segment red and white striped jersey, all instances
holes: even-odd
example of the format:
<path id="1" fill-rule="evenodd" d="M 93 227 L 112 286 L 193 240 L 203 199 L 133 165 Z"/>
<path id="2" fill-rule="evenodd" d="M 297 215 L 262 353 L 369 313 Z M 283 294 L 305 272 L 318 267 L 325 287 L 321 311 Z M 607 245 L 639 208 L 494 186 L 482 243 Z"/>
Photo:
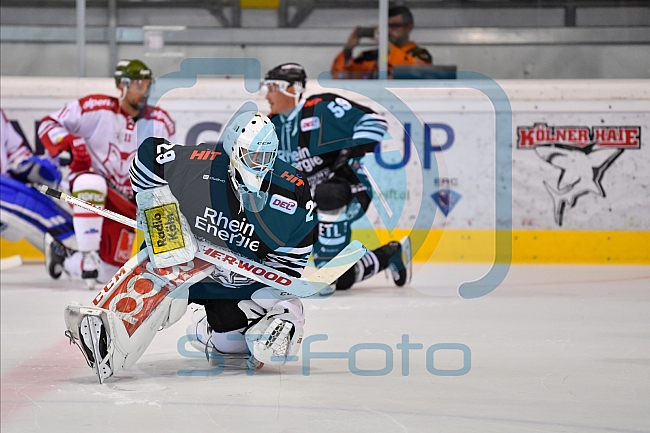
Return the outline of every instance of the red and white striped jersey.
<path id="1" fill-rule="evenodd" d="M 121 192 L 129 197 L 133 197 L 129 176 L 129 169 L 140 143 L 149 137 L 159 137 L 175 143 L 175 124 L 166 111 L 157 107 L 147 106 L 136 120 L 123 110 L 117 98 L 104 95 L 90 95 L 71 103 L 59 111 L 44 118 L 39 127 L 39 137 L 52 156 L 58 155 L 63 149 L 56 146 L 69 134 L 84 138 L 92 160 L 92 169 L 105 177 Z"/>

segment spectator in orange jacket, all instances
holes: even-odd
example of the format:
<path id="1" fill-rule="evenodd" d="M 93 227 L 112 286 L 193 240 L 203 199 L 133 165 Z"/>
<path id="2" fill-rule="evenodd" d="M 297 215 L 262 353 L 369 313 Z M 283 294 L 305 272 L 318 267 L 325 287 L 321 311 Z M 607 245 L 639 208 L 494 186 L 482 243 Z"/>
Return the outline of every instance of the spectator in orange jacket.
<path id="1" fill-rule="evenodd" d="M 389 9 L 388 32 L 389 41 L 388 66 L 388 76 L 392 77 L 392 70 L 394 65 L 432 65 L 432 55 L 424 48 L 419 46 L 414 42 L 410 40 L 410 34 L 414 26 L 413 14 L 406 6 L 397 6 Z M 332 77 L 336 79 L 341 78 L 359 79 L 368 78 L 376 78 L 378 69 L 378 49 L 365 51 L 358 56 L 353 58 L 352 53 L 353 48 L 358 45 L 361 36 L 357 33 L 359 28 L 357 26 L 351 34 L 345 47 L 336 57 L 331 68 Z"/>

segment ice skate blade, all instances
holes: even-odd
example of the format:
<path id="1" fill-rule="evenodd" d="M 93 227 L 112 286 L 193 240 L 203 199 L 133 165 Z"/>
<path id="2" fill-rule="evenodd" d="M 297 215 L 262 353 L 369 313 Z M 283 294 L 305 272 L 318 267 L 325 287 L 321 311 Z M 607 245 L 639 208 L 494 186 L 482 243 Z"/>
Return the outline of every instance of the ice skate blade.
<path id="1" fill-rule="evenodd" d="M 82 338 L 82 344 L 87 347 L 92 354 L 92 367 L 98 378 L 100 384 L 103 384 L 104 380 L 112 375 L 112 371 L 110 367 L 109 362 L 104 355 L 102 355 L 100 348 L 101 343 L 103 323 L 100 317 L 96 316 L 86 316 L 82 319 L 79 333 Z M 106 346 L 108 345 L 106 341 Z"/>

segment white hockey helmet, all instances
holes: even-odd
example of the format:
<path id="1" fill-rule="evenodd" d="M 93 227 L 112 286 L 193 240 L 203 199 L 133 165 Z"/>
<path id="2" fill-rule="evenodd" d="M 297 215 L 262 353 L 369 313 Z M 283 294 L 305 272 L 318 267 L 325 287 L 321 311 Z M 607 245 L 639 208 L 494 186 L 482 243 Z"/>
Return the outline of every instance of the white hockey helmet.
<path id="1" fill-rule="evenodd" d="M 230 156 L 230 175 L 234 187 L 239 192 L 241 205 L 249 211 L 258 212 L 262 210 L 266 203 L 270 186 L 270 180 L 265 180 L 266 176 L 273 169 L 278 149 L 278 140 L 274 125 L 268 117 L 261 113 L 250 111 L 238 115 L 227 127 L 223 135 L 223 144 L 225 152 Z"/>

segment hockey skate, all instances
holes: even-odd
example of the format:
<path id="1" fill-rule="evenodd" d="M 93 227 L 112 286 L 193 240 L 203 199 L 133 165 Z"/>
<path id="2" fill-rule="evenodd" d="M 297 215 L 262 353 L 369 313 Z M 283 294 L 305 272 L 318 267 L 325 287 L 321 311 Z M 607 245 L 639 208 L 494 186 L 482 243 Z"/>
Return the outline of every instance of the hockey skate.
<path id="1" fill-rule="evenodd" d="M 376 251 L 377 257 L 381 254 L 388 255 L 388 261 L 386 269 L 390 274 L 393 281 L 397 287 L 401 287 L 410 282 L 412 274 L 411 246 L 410 237 L 407 236 L 399 242 L 393 241 Z"/>
<path id="2" fill-rule="evenodd" d="M 91 251 L 87 252 L 82 252 L 83 255 L 81 263 L 81 277 L 86 284 L 89 290 L 94 289 L 97 282 L 98 272 L 101 260 L 97 251 Z"/>
<path id="3" fill-rule="evenodd" d="M 44 240 L 45 262 L 46 268 L 51 278 L 55 279 L 59 279 L 64 270 L 64 261 L 74 253 L 74 251 L 68 248 L 58 241 L 50 234 L 46 232 Z"/>
<path id="4" fill-rule="evenodd" d="M 192 323 L 187 327 L 186 334 L 191 346 L 204 353 L 211 366 L 221 366 L 228 369 L 236 369 L 257 370 L 263 367 L 264 364 L 256 360 L 249 352 L 243 353 L 225 353 L 218 350 L 212 342 L 212 329 L 209 325 L 205 311 L 201 308 L 194 311 L 192 315 Z"/>
<path id="5" fill-rule="evenodd" d="M 98 378 L 100 385 L 107 378 L 113 375 L 112 359 L 112 346 L 110 337 L 106 331 L 106 322 L 103 317 L 105 314 L 101 309 L 95 308 L 84 307 L 79 303 L 75 302 L 71 302 L 66 309 L 65 314 L 65 319 L 68 330 L 64 333 L 69 339 L 70 343 L 77 345 L 85 358 L 87 363 L 94 371 Z"/>

